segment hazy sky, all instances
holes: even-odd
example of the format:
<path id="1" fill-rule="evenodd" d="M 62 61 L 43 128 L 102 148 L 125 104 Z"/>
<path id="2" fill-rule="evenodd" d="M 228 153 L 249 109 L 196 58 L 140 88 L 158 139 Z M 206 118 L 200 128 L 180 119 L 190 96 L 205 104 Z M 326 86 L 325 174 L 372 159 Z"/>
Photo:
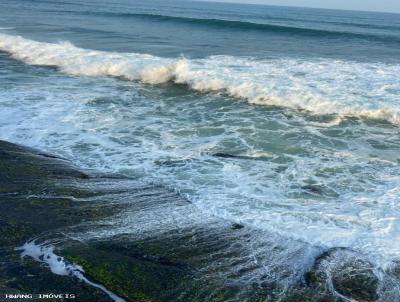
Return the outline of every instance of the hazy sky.
<path id="1" fill-rule="evenodd" d="M 315 7 L 320 8 L 347 9 L 350 10 L 384 11 L 387 12 L 391 12 L 400 13 L 400 0 L 214 0 L 221 2 L 244 3 L 268 4 L 272 5 L 295 6 Z"/>

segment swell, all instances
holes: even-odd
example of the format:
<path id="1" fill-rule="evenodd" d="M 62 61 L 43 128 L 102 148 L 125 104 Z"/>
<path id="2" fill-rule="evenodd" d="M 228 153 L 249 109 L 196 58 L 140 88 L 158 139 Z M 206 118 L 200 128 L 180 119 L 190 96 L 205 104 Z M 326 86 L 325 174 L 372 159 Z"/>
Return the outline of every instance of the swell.
<path id="1" fill-rule="evenodd" d="M 326 30 L 303 27 L 290 26 L 273 24 L 263 23 L 258 23 L 246 21 L 221 19 L 209 18 L 197 18 L 176 16 L 172 16 L 156 14 L 141 14 L 123 13 L 117 15 L 121 17 L 131 17 L 154 20 L 158 21 L 177 22 L 182 23 L 203 25 L 213 27 L 241 30 L 250 30 L 267 31 L 282 34 L 299 34 L 317 37 L 328 37 L 326 36 L 342 38 L 345 37 L 371 38 L 376 39 L 376 38 L 384 40 L 389 39 L 395 39 L 400 42 L 399 38 L 391 36 L 384 36 L 380 35 L 356 33 L 343 31 Z M 104 14 L 111 14 L 109 13 L 101 13 Z"/>
<path id="2" fill-rule="evenodd" d="M 9 53 L 13 58 L 32 65 L 52 66 L 67 74 L 78 76 L 108 76 L 155 85 L 165 83 L 182 84 L 195 91 L 206 93 L 221 93 L 233 98 L 244 100 L 251 104 L 284 107 L 296 110 L 304 110 L 320 115 L 332 114 L 343 116 L 358 116 L 385 120 L 395 124 L 400 124 L 400 111 L 397 105 L 397 97 L 400 85 L 397 75 L 400 71 L 400 65 L 366 64 L 327 60 L 314 62 L 284 59 L 279 60 L 259 61 L 253 58 L 245 58 L 226 56 L 211 57 L 191 60 L 184 58 L 171 59 L 158 57 L 147 54 L 133 53 L 121 53 L 90 50 L 79 48 L 68 42 L 56 43 L 45 43 L 5 34 L 0 34 L 0 51 Z M 326 82 L 321 76 L 328 77 Z M 327 86 L 329 82 L 334 83 Z"/>
<path id="3" fill-rule="evenodd" d="M 209 27 L 240 31 L 257 31 L 290 35 L 299 35 L 319 38 L 354 38 L 378 41 L 390 43 L 400 43 L 400 37 L 395 35 L 383 34 L 377 34 L 359 33 L 347 31 L 332 30 L 304 27 L 300 27 L 285 25 L 280 25 L 268 23 L 259 23 L 246 21 L 210 18 L 199 18 L 179 16 L 145 13 L 121 13 L 109 12 L 79 11 L 62 11 L 66 13 L 71 13 L 107 17 L 130 18 L 140 19 L 146 21 L 150 21 L 176 23 L 189 25 Z M 396 29 L 396 28 L 381 26 L 374 26 L 355 24 L 357 26 L 372 29 Z M 334 23 L 321 21 L 324 23 L 334 24 Z M 354 25 L 350 23 L 349 25 Z"/>

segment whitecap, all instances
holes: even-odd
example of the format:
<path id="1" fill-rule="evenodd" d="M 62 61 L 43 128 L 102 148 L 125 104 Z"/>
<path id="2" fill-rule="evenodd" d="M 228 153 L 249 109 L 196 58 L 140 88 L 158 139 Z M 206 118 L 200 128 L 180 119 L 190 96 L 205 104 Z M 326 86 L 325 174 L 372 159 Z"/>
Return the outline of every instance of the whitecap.
<path id="1" fill-rule="evenodd" d="M 250 104 L 284 107 L 299 110 L 306 110 L 315 114 L 335 114 L 341 116 L 354 116 L 385 120 L 395 124 L 400 124 L 400 111 L 397 100 L 400 89 L 400 64 L 365 63 L 327 59 L 316 59 L 310 60 L 286 58 L 282 59 L 260 60 L 252 58 L 225 56 L 213 56 L 201 59 L 192 59 L 178 58 L 174 59 L 158 57 L 147 54 L 109 52 L 84 49 L 75 46 L 69 42 L 49 43 L 35 41 L 12 35 L 0 34 L 0 50 L 10 53 L 15 59 L 34 65 L 55 66 L 65 73 L 78 76 L 112 76 L 154 85 L 169 82 L 186 85 L 193 90 L 206 93 L 215 92 L 222 93 L 234 98 L 247 100 Z"/>

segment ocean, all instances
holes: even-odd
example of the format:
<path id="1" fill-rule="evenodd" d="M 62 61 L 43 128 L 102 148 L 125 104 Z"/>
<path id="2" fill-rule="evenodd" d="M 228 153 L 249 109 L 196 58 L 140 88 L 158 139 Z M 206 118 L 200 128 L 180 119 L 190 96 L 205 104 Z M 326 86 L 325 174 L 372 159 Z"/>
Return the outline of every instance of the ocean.
<path id="1" fill-rule="evenodd" d="M 400 258 L 400 14 L 186 1 L 72 0 L 1 0 L 0 5 L 0 139 L 51 152 L 68 159 L 82 168 L 125 175 L 141 182 L 164 186 L 184 196 L 203 213 L 250 227 L 256 232 L 266 232 L 325 249 L 346 248 L 366 256 L 377 270 L 385 270 Z"/>

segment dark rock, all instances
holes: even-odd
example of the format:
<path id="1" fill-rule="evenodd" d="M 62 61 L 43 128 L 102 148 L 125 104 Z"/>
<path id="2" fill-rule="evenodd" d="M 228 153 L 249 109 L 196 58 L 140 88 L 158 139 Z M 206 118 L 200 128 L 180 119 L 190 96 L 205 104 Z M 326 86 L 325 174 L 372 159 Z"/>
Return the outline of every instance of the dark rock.
<path id="1" fill-rule="evenodd" d="M 245 227 L 241 224 L 236 223 L 232 224 L 231 228 L 234 230 L 238 230 L 243 228 Z"/>
<path id="2" fill-rule="evenodd" d="M 394 260 L 388 269 L 388 272 L 393 276 L 399 280 L 400 280 L 400 260 Z"/>
<path id="3" fill-rule="evenodd" d="M 342 248 L 333 248 L 324 252 L 317 258 L 313 267 L 306 277 L 307 282 L 310 286 L 337 296 L 342 296 L 359 301 L 376 301 L 378 298 L 378 290 L 379 278 L 375 275 L 373 265 L 357 252 Z"/>
<path id="4" fill-rule="evenodd" d="M 302 190 L 309 194 L 316 196 L 325 196 L 336 197 L 338 196 L 337 192 L 336 192 L 330 188 L 323 185 L 317 184 L 308 184 L 310 185 L 305 185 L 301 187 Z"/>
<path id="5" fill-rule="evenodd" d="M 319 195 L 322 195 L 322 189 L 319 187 L 315 185 L 304 185 L 306 186 L 302 186 L 302 189 L 311 193 Z"/>
<path id="6" fill-rule="evenodd" d="M 250 160 L 254 160 L 263 161 L 271 159 L 271 157 L 267 156 L 254 156 L 240 155 L 225 153 L 215 153 L 211 156 L 222 158 L 233 159 Z"/>
<path id="7" fill-rule="evenodd" d="M 171 167 L 178 167 L 186 165 L 189 161 L 190 160 L 184 159 L 161 159 L 163 160 L 159 160 L 155 161 L 156 164 L 160 166 Z"/>

